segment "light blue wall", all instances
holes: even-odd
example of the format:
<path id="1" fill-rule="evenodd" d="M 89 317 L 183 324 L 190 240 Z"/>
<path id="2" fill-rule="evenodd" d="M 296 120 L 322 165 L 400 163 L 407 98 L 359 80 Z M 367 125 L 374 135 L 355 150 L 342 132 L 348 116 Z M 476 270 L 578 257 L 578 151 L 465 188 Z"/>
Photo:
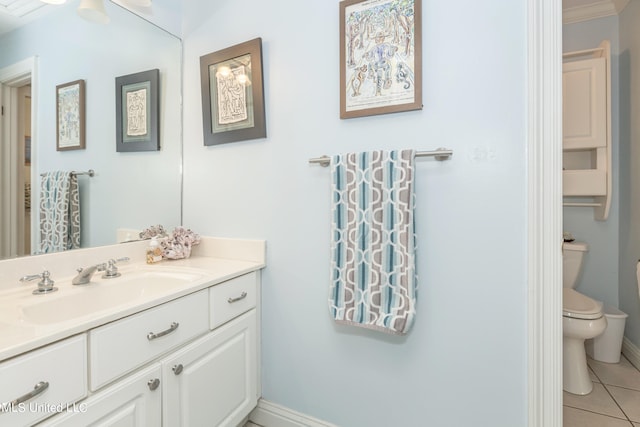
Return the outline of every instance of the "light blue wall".
<path id="1" fill-rule="evenodd" d="M 159 222 L 170 228 L 180 223 L 181 115 L 180 101 L 181 79 L 181 42 L 174 37 L 109 2 L 105 5 L 111 20 L 109 25 L 92 24 L 79 18 L 76 12 L 78 2 L 75 0 L 42 19 L 0 37 L 0 69 L 30 57 L 37 56 L 37 127 L 32 139 L 35 174 L 53 170 L 96 170 L 96 177 L 80 177 L 81 199 L 82 247 L 116 243 L 116 229 L 120 227 L 142 229 Z M 160 69 L 160 126 L 161 152 L 117 153 L 115 139 L 115 77 L 153 69 Z M 56 151 L 56 86 L 80 79 L 86 80 L 86 150 Z"/>
<path id="2" fill-rule="evenodd" d="M 619 71 L 619 28 L 617 15 L 574 24 L 563 25 L 563 52 L 577 51 L 597 47 L 604 40 L 611 41 L 611 58 L 612 86 L 611 94 L 612 106 L 611 110 L 612 120 L 612 172 L 613 188 L 611 208 L 608 219 L 604 221 L 595 221 L 593 208 L 575 207 L 567 207 L 563 208 L 564 220 L 564 230 L 572 233 L 576 239 L 588 243 L 589 251 L 586 255 L 581 279 L 577 286 L 577 290 L 591 297 L 616 307 L 618 306 L 618 266 L 620 194 L 619 161 Z"/>
<path id="3" fill-rule="evenodd" d="M 636 269 L 640 254 L 640 122 L 640 95 L 637 90 L 640 85 L 640 31 L 637 26 L 640 21 L 640 2 L 630 2 L 621 15 L 620 22 L 620 82 L 620 159 L 621 195 L 620 232 L 619 287 L 620 309 L 629 315 L 626 324 L 625 335 L 636 347 L 640 347 L 640 302 Z"/>
<path id="4" fill-rule="evenodd" d="M 339 120 L 339 1 L 245 0 L 185 1 L 184 77 L 184 224 L 205 235 L 267 239 L 267 266 L 263 274 L 262 359 L 264 399 L 345 427 L 380 427 L 417 425 L 514 427 L 526 425 L 526 229 L 527 182 L 526 159 L 526 1 L 495 1 L 423 2 L 423 80 L 424 110 L 345 120 Z M 418 159 L 416 172 L 419 291 L 418 312 L 413 330 L 404 338 L 332 324 L 328 309 L 330 176 L 327 169 L 307 163 L 311 157 L 340 152 L 411 147 L 422 151 L 444 146 L 454 150 L 453 160 L 440 163 L 432 159 Z M 199 57 L 257 37 L 262 37 L 268 138 L 213 147 L 203 147 Z"/>

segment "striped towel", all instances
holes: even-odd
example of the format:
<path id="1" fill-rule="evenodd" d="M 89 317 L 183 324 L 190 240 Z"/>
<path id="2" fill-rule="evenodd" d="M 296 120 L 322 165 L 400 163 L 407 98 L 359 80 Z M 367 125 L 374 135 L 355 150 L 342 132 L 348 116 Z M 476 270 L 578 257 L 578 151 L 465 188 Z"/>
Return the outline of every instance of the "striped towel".
<path id="1" fill-rule="evenodd" d="M 414 185 L 413 150 L 379 151 L 335 155 L 331 162 L 332 185 L 331 276 L 329 303 L 331 314 L 336 322 L 402 335 L 409 331 L 415 315 L 416 291 L 417 282 L 415 262 Z"/>
<path id="2" fill-rule="evenodd" d="M 68 172 L 58 171 L 43 173 L 41 183 L 40 214 L 40 253 L 48 253 L 80 248 L 80 213 L 78 184 L 76 175 Z"/>

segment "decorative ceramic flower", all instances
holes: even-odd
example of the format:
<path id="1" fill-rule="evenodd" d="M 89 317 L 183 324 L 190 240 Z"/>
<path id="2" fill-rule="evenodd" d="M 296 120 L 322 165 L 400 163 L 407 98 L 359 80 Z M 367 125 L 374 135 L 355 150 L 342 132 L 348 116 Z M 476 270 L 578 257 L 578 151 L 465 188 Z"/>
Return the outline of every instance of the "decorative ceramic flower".
<path id="1" fill-rule="evenodd" d="M 163 257 L 167 259 L 181 259 L 190 257 L 192 246 L 200 243 L 200 236 L 189 229 L 179 226 L 174 229 L 171 235 L 160 240 L 161 247 L 163 248 Z"/>
<path id="2" fill-rule="evenodd" d="M 167 236 L 167 234 L 163 226 L 158 224 L 150 227 L 146 229 L 139 233 L 139 237 L 142 239 L 149 239 L 153 237 L 162 238 Z"/>

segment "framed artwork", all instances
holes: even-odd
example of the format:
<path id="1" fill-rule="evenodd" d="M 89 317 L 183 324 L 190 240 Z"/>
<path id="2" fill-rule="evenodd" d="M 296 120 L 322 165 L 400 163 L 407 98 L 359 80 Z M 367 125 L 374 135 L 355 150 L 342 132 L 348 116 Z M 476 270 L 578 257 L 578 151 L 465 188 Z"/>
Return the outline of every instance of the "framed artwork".
<path id="1" fill-rule="evenodd" d="M 203 124 L 204 145 L 214 145 L 266 137 L 266 128 L 264 103 L 261 37 L 215 52 L 200 57 Z"/>
<path id="2" fill-rule="evenodd" d="M 342 0 L 340 4 L 340 119 L 422 109 L 421 18 L 421 0 Z"/>
<path id="3" fill-rule="evenodd" d="M 159 114 L 159 69 L 155 69 L 116 78 L 116 148 L 118 152 L 147 151 L 158 151 L 160 147 Z"/>
<path id="4" fill-rule="evenodd" d="M 56 147 L 57 151 L 73 150 L 85 148 L 85 80 L 78 80 L 56 86 Z"/>

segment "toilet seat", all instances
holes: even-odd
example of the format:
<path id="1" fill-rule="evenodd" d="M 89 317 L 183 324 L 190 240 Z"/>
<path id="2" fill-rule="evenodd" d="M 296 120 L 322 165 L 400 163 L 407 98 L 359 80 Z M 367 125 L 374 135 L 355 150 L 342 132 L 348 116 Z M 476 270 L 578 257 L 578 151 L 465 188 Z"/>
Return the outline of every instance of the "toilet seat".
<path id="1" fill-rule="evenodd" d="M 570 288 L 563 288 L 563 316 L 572 318 L 590 320 L 597 319 L 603 316 L 602 308 L 603 306 L 602 302 L 598 302 Z"/>

